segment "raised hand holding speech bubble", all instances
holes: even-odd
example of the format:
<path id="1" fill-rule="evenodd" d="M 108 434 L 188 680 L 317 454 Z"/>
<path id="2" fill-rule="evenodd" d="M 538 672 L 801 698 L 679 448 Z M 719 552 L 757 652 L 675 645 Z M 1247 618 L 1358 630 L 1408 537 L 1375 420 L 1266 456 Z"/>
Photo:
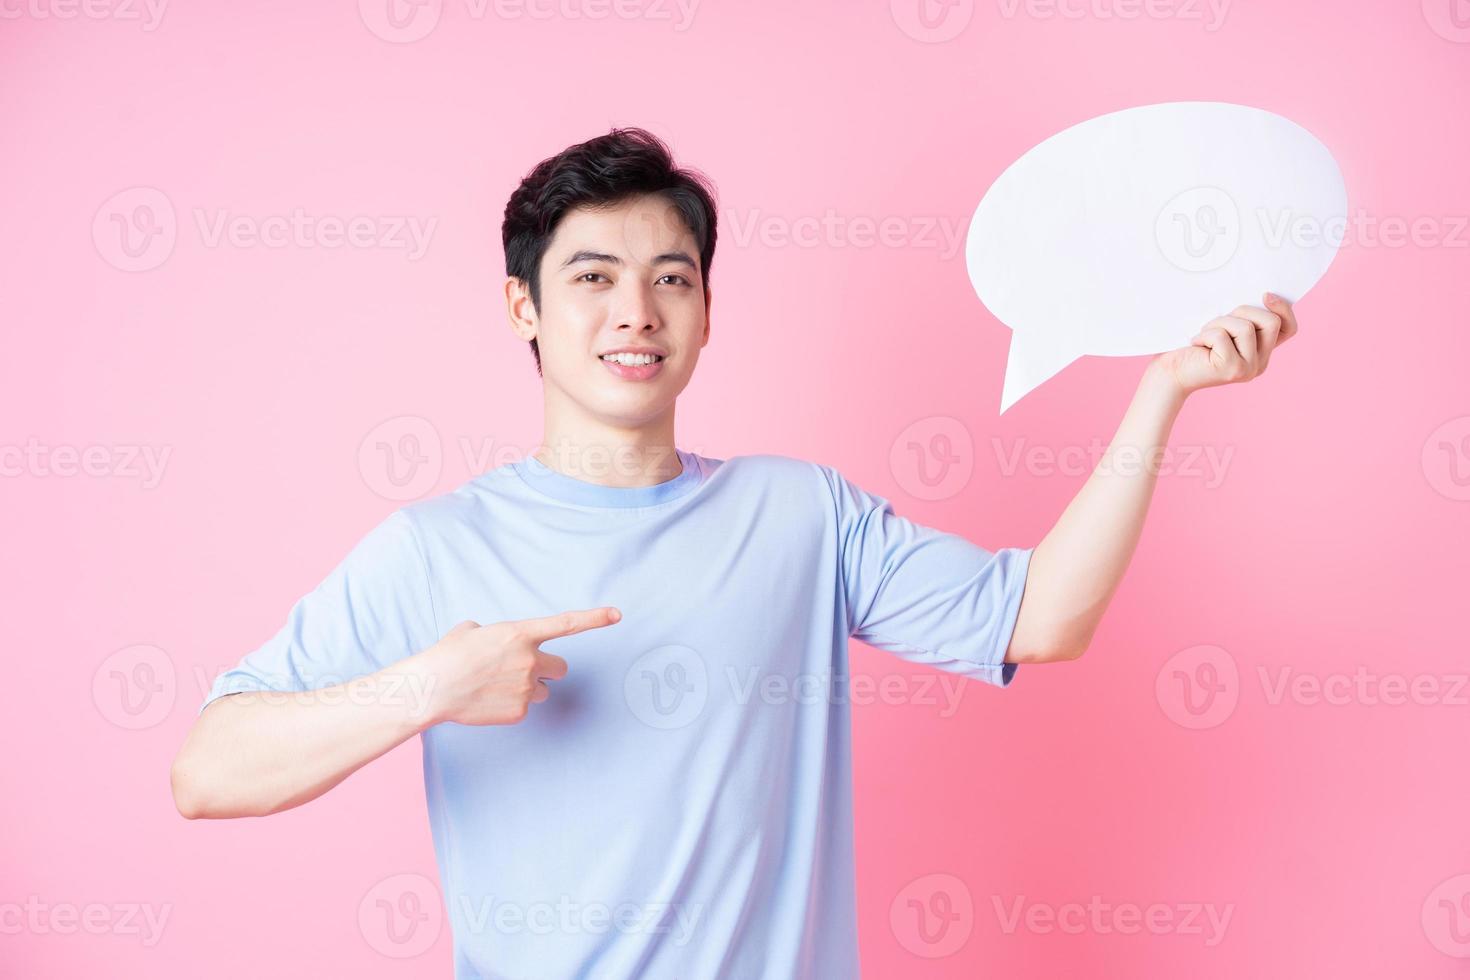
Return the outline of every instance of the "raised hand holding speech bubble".
<path id="1" fill-rule="evenodd" d="M 1153 354 L 1185 346 L 1206 322 L 1243 304 L 1258 305 L 1267 290 L 1295 303 L 1326 273 L 1346 232 L 1347 198 L 1339 168 L 1327 148 L 1298 124 L 1262 109 L 1217 102 L 1179 102 L 1131 108 L 1088 120 L 1044 140 L 1010 165 L 984 194 L 971 222 L 966 249 L 969 276 L 982 303 L 1013 331 L 1000 409 L 1002 413 L 1081 355 L 1126 356 Z"/>

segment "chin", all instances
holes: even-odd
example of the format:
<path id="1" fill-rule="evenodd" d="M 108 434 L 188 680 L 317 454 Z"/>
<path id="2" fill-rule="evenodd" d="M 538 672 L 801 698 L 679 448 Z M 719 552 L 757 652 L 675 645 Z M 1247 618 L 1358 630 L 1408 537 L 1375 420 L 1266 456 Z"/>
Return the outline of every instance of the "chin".
<path id="1" fill-rule="evenodd" d="M 614 424 L 628 428 L 634 428 L 648 423 L 662 416 L 672 406 L 672 401 L 667 399 L 656 399 L 642 398 L 637 400 L 619 401 L 609 401 L 595 407 L 596 414 Z"/>

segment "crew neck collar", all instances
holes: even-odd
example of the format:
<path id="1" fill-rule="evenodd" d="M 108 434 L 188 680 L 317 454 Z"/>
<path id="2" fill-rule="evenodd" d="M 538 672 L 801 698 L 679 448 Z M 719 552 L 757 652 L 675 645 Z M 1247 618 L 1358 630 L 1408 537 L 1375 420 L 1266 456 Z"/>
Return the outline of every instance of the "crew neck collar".
<path id="1" fill-rule="evenodd" d="M 620 508 L 652 506 L 673 500 L 697 486 L 703 478 L 703 470 L 697 455 L 674 448 L 682 467 L 680 473 L 666 481 L 651 485 L 632 487 L 606 486 L 567 475 L 551 468 L 532 455 L 528 455 L 510 464 L 513 471 L 532 489 L 557 500 L 582 506 Z"/>

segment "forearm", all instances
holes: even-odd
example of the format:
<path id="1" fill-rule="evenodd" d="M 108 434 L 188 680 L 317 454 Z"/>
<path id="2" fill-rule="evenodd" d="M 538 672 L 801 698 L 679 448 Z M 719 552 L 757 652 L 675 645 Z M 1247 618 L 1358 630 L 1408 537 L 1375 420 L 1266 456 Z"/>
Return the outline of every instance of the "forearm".
<path id="1" fill-rule="evenodd" d="M 1139 540 L 1156 481 L 1159 460 L 1185 396 L 1175 381 L 1154 363 L 1147 369 L 1106 453 L 1074 499 L 1032 553 L 1023 599 L 1007 660 L 1016 662 L 1077 657 L 1085 650 L 1127 568 Z"/>
<path id="2" fill-rule="evenodd" d="M 428 676 L 418 655 L 353 681 L 305 693 L 245 692 L 216 699 L 200 715 L 173 764 L 170 780 L 178 810 L 187 818 L 215 818 L 266 815 L 299 806 L 327 792 L 353 772 L 424 729 L 431 720 L 427 715 Z"/>

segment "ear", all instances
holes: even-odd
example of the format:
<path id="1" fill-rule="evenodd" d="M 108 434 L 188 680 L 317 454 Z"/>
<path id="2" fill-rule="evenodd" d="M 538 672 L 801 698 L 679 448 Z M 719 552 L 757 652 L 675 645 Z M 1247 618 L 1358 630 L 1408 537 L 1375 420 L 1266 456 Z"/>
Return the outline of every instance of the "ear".
<path id="1" fill-rule="evenodd" d="M 539 325 L 534 306 L 531 300 L 528 283 L 517 277 L 507 277 L 504 288 L 511 328 L 518 338 L 526 342 L 536 339 Z"/>
<path id="2" fill-rule="evenodd" d="M 712 291 L 707 287 L 705 291 L 706 313 L 706 321 L 703 333 L 703 338 L 701 344 L 701 348 L 708 344 L 710 333 L 710 310 L 712 303 Z"/>

